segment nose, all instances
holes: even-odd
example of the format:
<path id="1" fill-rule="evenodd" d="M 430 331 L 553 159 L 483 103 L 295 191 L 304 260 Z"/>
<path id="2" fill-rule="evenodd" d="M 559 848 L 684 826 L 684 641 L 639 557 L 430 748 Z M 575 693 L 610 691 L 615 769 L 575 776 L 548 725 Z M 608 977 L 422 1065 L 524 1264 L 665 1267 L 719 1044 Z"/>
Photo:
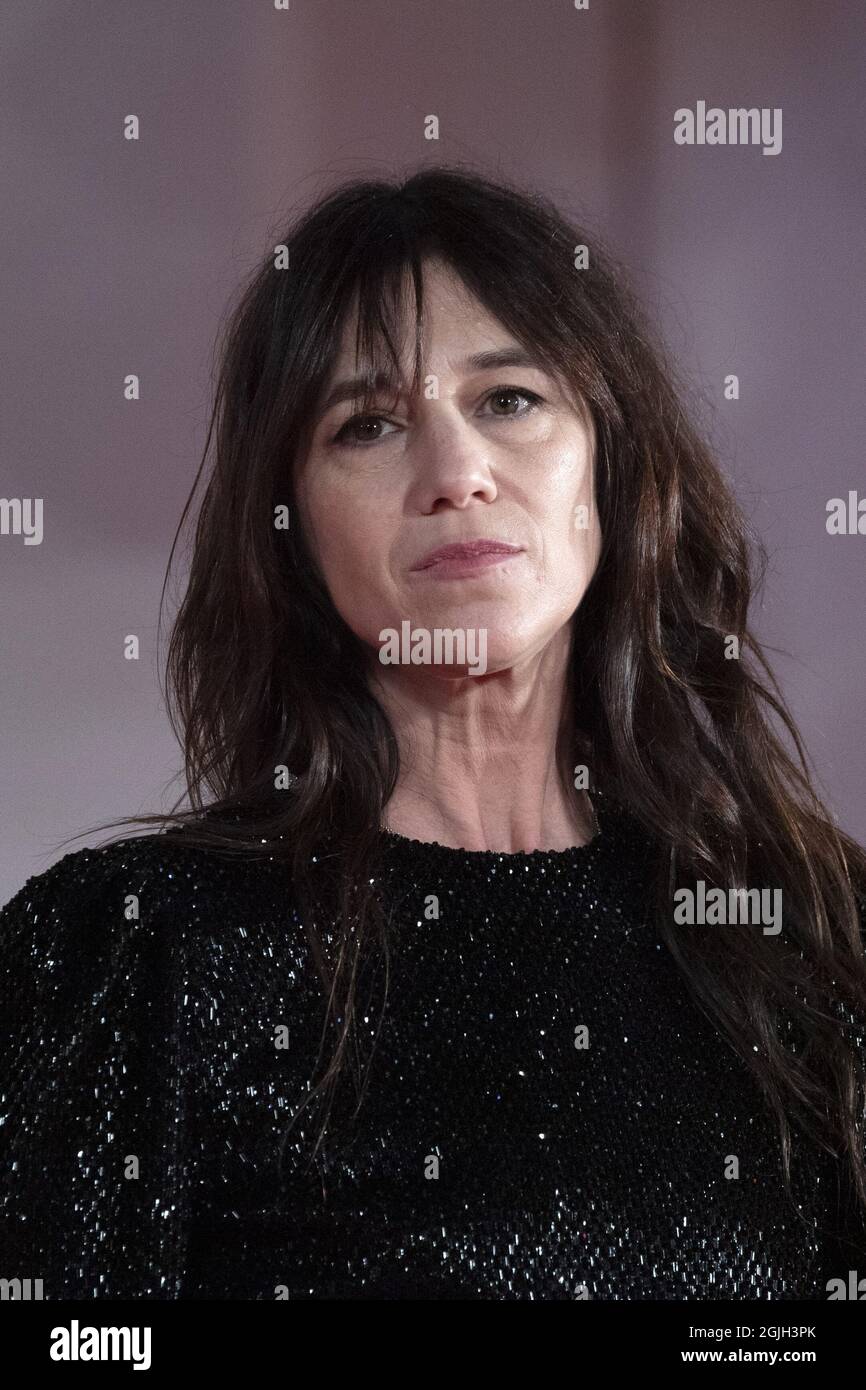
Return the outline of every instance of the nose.
<path id="1" fill-rule="evenodd" d="M 474 500 L 490 502 L 497 497 L 497 489 L 492 470 L 492 447 L 456 409 L 451 412 L 442 400 L 428 403 L 432 408 L 417 423 L 411 448 L 413 475 L 411 502 L 422 512 L 431 513 L 448 506 L 463 509 Z"/>

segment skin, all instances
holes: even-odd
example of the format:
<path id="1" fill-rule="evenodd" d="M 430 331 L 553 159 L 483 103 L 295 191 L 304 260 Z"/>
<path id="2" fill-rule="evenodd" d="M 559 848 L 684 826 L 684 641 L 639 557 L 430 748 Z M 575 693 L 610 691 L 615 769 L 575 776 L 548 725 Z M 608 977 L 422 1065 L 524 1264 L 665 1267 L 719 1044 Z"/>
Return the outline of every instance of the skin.
<path id="1" fill-rule="evenodd" d="M 401 774 L 384 819 L 400 835 L 466 849 L 511 853 L 584 844 L 594 835 L 592 807 L 584 791 L 573 806 L 556 771 L 555 745 L 563 704 L 571 619 L 597 566 L 601 542 L 594 495 L 595 432 L 551 374 L 533 365 L 469 369 L 462 359 L 492 349 L 520 346 L 443 261 L 426 261 L 423 378 L 436 377 L 439 398 L 402 395 L 377 398 L 375 420 L 350 399 L 337 403 L 316 421 L 296 475 L 296 494 L 304 532 L 338 612 L 371 652 L 369 680 L 395 731 L 401 754 Z M 478 676 L 457 665 L 382 665 L 380 633 L 409 619 L 412 628 L 487 629 L 486 672 Z M 500 539 L 525 547 L 524 552 L 466 577 L 443 579 L 411 568 L 437 546 L 479 537 Z M 334 383 L 357 375 L 351 315 L 323 402 Z M 412 353 L 408 316 L 400 356 L 404 382 L 411 381 Z M 543 399 L 535 410 L 520 391 L 534 392 Z"/>

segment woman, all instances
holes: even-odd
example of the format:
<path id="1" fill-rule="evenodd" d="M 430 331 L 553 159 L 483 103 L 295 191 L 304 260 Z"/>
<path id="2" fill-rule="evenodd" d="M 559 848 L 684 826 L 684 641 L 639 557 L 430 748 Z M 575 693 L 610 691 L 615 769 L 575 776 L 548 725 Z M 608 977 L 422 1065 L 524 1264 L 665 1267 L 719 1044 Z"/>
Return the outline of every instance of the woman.
<path id="1" fill-rule="evenodd" d="M 5 1274 L 44 1279 L 44 1298 L 822 1299 L 864 1246 L 864 851 L 836 828 L 812 788 L 800 742 L 746 621 L 754 574 L 742 518 L 616 266 L 541 197 L 445 168 L 340 188 L 300 218 L 246 287 L 225 339 L 188 586 L 173 630 L 168 663 L 173 718 L 184 743 L 190 807 L 165 830 L 72 853 L 23 887 L 1 918 L 10 1044 L 3 1080 Z"/>

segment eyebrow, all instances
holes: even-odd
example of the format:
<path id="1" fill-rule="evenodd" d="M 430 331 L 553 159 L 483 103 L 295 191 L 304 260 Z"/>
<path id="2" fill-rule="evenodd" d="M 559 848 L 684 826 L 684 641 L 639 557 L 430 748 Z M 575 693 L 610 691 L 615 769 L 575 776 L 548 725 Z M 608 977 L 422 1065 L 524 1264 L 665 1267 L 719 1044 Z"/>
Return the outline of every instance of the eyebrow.
<path id="1" fill-rule="evenodd" d="M 465 372 L 476 372 L 511 367 L 520 367 L 547 371 L 546 367 L 535 355 L 519 345 L 514 345 L 470 355 L 458 362 L 458 370 Z M 321 419 L 337 404 L 345 400 L 353 400 L 361 397 L 371 384 L 370 377 L 357 376 L 338 381 L 330 390 L 317 411 L 317 419 Z M 393 389 L 393 378 L 380 372 L 372 384 L 375 392 Z"/>

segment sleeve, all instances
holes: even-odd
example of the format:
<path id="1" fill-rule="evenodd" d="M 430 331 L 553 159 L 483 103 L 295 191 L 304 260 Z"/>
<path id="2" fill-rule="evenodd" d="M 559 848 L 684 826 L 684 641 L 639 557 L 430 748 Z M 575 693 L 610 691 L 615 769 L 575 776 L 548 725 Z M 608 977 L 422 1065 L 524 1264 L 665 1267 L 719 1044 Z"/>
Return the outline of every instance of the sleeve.
<path id="1" fill-rule="evenodd" d="M 866 1212 L 856 1198 L 853 1181 L 846 1162 L 840 1187 L 835 1229 L 827 1247 L 827 1289 L 831 1280 L 841 1280 L 844 1287 L 848 1288 L 851 1271 L 860 1269 L 861 1275 L 866 1263 Z M 849 1035 L 866 1071 L 866 1019 L 856 1018 L 847 1009 L 844 1014 L 849 1025 Z M 856 884 L 854 892 L 860 918 L 862 947 L 866 957 L 866 884 Z M 866 1111 L 864 1111 L 862 1134 L 866 1135 Z"/>
<path id="2" fill-rule="evenodd" d="M 183 1125 L 179 1027 L 179 993 L 183 978 L 182 934 L 168 928 L 156 856 L 136 840 L 102 850 L 78 850 L 26 884 L 0 913 L 0 1275 L 9 1280 L 40 1280 L 43 1299 L 139 1298 L 168 1299 L 179 1297 L 187 1192 L 180 1142 Z"/>

